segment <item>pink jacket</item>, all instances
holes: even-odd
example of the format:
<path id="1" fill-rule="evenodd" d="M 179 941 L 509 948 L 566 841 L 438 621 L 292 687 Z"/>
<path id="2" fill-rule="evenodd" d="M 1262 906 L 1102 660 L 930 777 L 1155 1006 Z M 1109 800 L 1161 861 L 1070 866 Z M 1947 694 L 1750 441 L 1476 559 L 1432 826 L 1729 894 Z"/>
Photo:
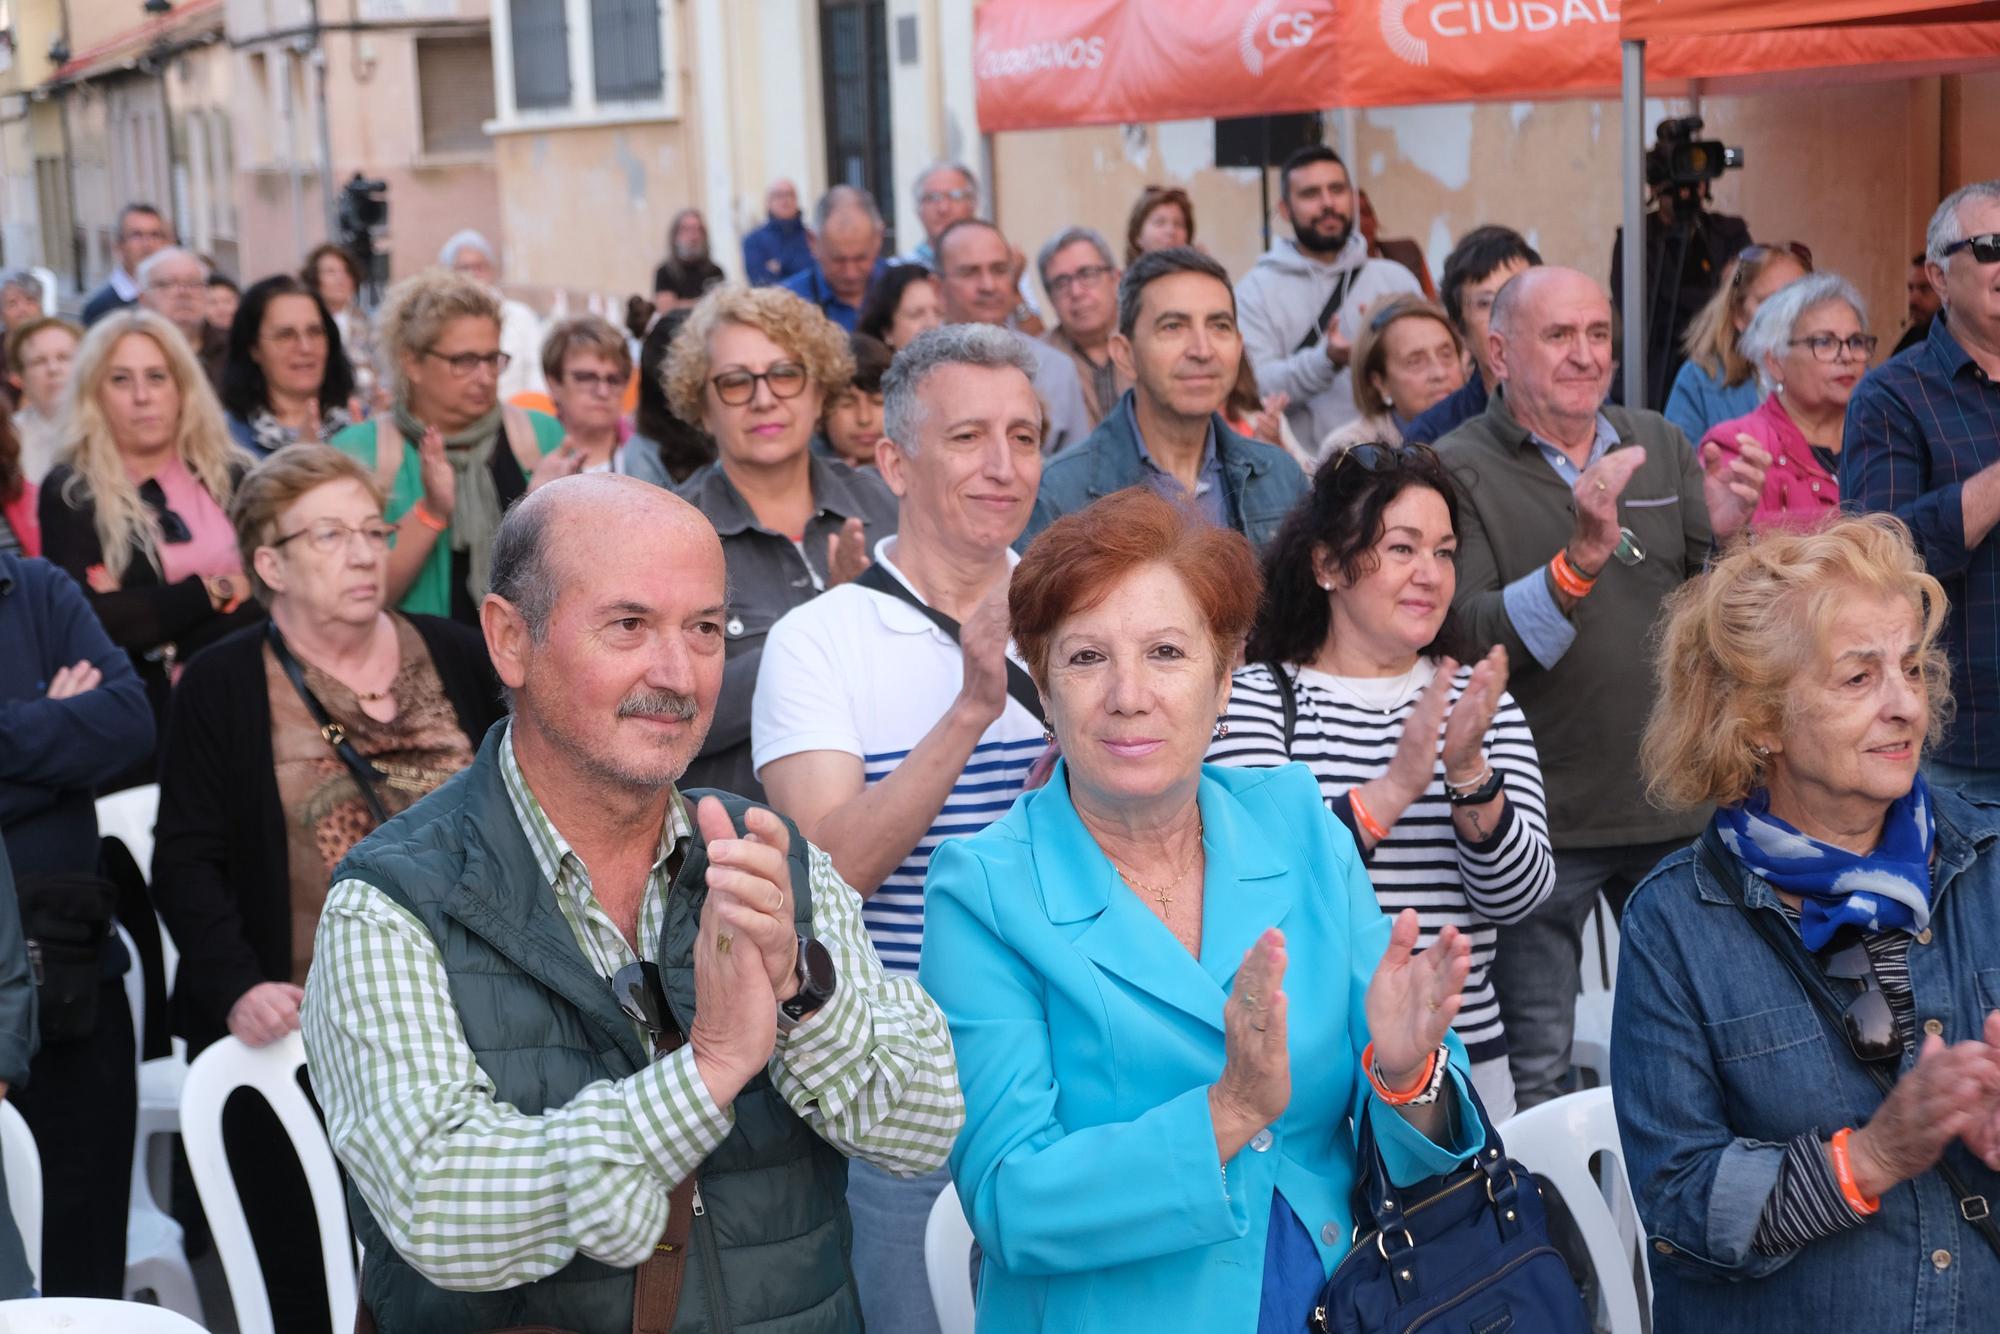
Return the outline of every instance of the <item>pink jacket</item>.
<path id="1" fill-rule="evenodd" d="M 1734 458 L 1740 451 L 1736 438 L 1740 433 L 1754 439 L 1772 456 L 1763 491 L 1752 519 L 1753 527 L 1778 526 L 1805 528 L 1821 522 L 1839 506 L 1838 480 L 1823 467 L 1806 439 L 1774 393 L 1749 414 L 1712 426 L 1702 443 L 1718 443 L 1726 458 Z"/>

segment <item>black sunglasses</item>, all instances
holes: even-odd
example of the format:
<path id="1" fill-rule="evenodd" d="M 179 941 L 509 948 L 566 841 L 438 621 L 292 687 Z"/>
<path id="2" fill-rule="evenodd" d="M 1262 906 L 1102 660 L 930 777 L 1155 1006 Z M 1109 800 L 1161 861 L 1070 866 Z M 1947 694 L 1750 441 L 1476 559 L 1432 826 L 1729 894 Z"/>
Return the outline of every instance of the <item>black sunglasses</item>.
<path id="1" fill-rule="evenodd" d="M 1410 464 L 1429 470 L 1440 470 L 1443 464 L 1430 446 L 1418 443 L 1394 445 L 1378 442 L 1360 442 L 1346 448 L 1336 456 L 1334 464 L 1336 469 L 1352 462 L 1368 473 L 1383 473 L 1395 471 L 1398 467 Z"/>
<path id="2" fill-rule="evenodd" d="M 1835 949 L 1822 959 L 1822 968 L 1829 978 L 1861 983 L 1862 991 L 1849 1002 L 1843 1013 L 1843 1025 L 1848 1043 L 1857 1059 L 1869 1063 L 1898 1059 L 1903 1051 L 1903 1041 L 1887 998 L 1882 989 L 1872 960 L 1863 941 L 1857 936 L 1849 944 Z"/>
<path id="3" fill-rule="evenodd" d="M 140 497 L 157 514 L 162 543 L 168 544 L 184 544 L 192 541 L 192 534 L 183 517 L 166 504 L 164 492 L 156 478 L 143 483 L 138 489 Z"/>
<path id="4" fill-rule="evenodd" d="M 1961 251 L 1969 249 L 1977 263 L 1992 264 L 2000 261 L 2000 233 L 1986 233 L 1961 239 L 1946 246 L 1941 252 L 1941 258 L 1947 258 Z"/>
<path id="5" fill-rule="evenodd" d="M 664 1047 L 678 1046 L 683 1035 L 669 1008 L 661 973 L 656 963 L 643 960 L 621 967 L 612 979 L 612 987 L 622 1012 L 653 1034 L 656 1046 Z"/>

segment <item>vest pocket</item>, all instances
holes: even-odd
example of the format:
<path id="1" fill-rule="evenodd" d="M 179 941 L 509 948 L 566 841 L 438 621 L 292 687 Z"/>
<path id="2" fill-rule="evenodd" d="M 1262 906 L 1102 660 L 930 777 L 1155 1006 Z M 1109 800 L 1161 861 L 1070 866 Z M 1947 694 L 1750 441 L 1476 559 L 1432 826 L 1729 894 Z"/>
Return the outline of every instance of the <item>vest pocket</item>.
<path id="1" fill-rule="evenodd" d="M 1704 1024 L 1719 1064 L 1765 1058 L 1815 1043 L 1824 1044 L 1824 1032 L 1811 1003 L 1803 1003 Z"/>

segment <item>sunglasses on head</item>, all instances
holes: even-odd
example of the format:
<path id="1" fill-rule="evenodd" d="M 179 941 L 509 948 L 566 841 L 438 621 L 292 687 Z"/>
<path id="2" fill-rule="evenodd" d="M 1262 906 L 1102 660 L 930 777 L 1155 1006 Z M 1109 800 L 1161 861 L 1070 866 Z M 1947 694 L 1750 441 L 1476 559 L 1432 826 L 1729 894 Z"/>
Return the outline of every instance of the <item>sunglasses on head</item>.
<path id="1" fill-rule="evenodd" d="M 1333 461 L 1336 469 L 1352 463 L 1369 473 L 1387 473 L 1407 464 L 1413 464 L 1428 469 L 1441 468 L 1441 463 L 1431 446 L 1418 443 L 1395 445 L 1379 442 L 1359 442 L 1341 451 Z"/>
<path id="2" fill-rule="evenodd" d="M 658 1045 L 677 1045 L 683 1035 L 669 1008 L 660 971 L 656 963 L 643 960 L 621 967 L 612 979 L 613 992 L 623 1013 L 647 1029 Z"/>
<path id="3" fill-rule="evenodd" d="M 1903 1051 L 1903 1041 L 1887 998 L 1881 987 L 1873 962 L 1862 939 L 1857 935 L 1844 945 L 1838 945 L 1822 958 L 1822 968 L 1829 978 L 1861 983 L 1862 991 L 1847 1004 L 1842 1016 L 1845 1035 L 1852 1051 L 1859 1060 L 1870 1063 L 1897 1059 Z"/>
<path id="4" fill-rule="evenodd" d="M 1965 238 L 1947 245 L 1941 252 L 1941 258 L 1947 259 L 1958 252 L 1969 249 L 1975 261 L 1981 264 L 2000 263 L 2000 233 L 1986 233 Z"/>

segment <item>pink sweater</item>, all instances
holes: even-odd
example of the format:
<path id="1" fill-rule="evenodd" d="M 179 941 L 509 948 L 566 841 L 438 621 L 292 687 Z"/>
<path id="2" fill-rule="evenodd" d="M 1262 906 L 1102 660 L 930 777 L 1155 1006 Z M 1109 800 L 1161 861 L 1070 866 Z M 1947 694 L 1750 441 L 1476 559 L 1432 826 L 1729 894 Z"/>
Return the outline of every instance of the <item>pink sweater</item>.
<path id="1" fill-rule="evenodd" d="M 1838 480 L 1823 467 L 1803 434 L 1774 393 L 1749 414 L 1712 426 L 1702 443 L 1718 443 L 1726 458 L 1733 458 L 1741 451 L 1736 438 L 1740 434 L 1754 438 L 1771 457 L 1763 492 L 1752 519 L 1753 527 L 1780 526 L 1807 529 L 1825 520 L 1839 505 Z"/>

